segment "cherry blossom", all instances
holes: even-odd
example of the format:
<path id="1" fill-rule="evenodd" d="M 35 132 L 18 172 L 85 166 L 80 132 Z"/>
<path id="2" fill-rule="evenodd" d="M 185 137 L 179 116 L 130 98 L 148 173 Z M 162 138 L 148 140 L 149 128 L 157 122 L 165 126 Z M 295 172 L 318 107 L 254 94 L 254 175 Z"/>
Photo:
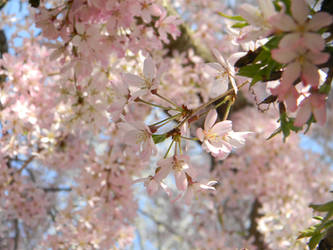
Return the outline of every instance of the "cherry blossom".
<path id="1" fill-rule="evenodd" d="M 218 50 L 214 49 L 213 48 L 213 52 L 215 56 L 218 61 L 218 63 L 207 63 L 209 64 L 206 64 L 216 71 L 212 74 L 215 78 L 214 84 L 218 86 L 217 87 L 221 92 L 221 93 L 225 92 L 228 88 L 229 82 L 230 82 L 236 94 L 238 90 L 237 87 L 234 77 L 235 77 L 235 73 L 234 69 L 229 62 L 225 60 Z"/>
<path id="2" fill-rule="evenodd" d="M 154 63 L 152 59 L 148 57 L 149 58 L 146 58 L 144 62 L 143 73 L 143 77 L 139 77 L 139 76 L 133 74 L 127 73 L 124 76 L 124 80 L 130 87 L 134 87 L 134 90 L 131 90 L 131 100 L 135 100 L 138 96 L 139 97 L 143 96 L 149 93 L 153 90 L 157 89 L 158 85 L 158 79 L 156 79 L 156 69 Z"/>
<path id="3" fill-rule="evenodd" d="M 158 162 L 158 166 L 161 168 L 157 174 L 156 173 L 156 177 L 159 179 L 163 179 L 167 177 L 171 171 L 173 171 L 177 188 L 181 191 L 185 191 L 187 188 L 188 183 L 186 175 L 186 171 L 188 171 L 190 167 L 189 164 L 189 159 L 188 157 L 184 155 L 180 155 L 180 156 L 175 155 L 175 156 L 164 159 L 162 159 Z"/>
<path id="4" fill-rule="evenodd" d="M 315 118 L 320 125 L 324 125 L 326 122 L 326 96 L 322 94 L 314 93 L 313 93 L 308 97 L 307 97 L 301 102 L 299 110 L 298 110 L 296 118 L 294 122 L 294 125 L 300 127 L 307 122 L 313 112 Z"/>
<path id="5" fill-rule="evenodd" d="M 197 135 L 199 140 L 203 142 L 203 147 L 206 151 L 211 153 L 215 157 L 223 159 L 227 157 L 231 153 L 232 149 L 242 146 L 245 142 L 245 137 L 251 132 L 234 132 L 232 129 L 232 121 L 228 120 L 223 121 L 216 123 L 217 117 L 217 113 L 215 109 L 211 109 L 207 115 L 204 125 L 204 131 L 201 127 L 197 129 Z"/>
<path id="6" fill-rule="evenodd" d="M 279 13 L 274 16 L 270 19 L 271 23 L 275 28 L 285 32 L 292 32 L 285 35 L 279 43 L 279 47 L 284 48 L 288 47 L 295 44 L 298 40 L 302 39 L 305 47 L 310 50 L 314 52 L 318 52 L 323 50 L 325 46 L 324 40 L 321 35 L 314 32 L 318 30 L 323 27 L 327 26 L 332 23 L 333 19 L 328 13 L 322 12 L 316 13 L 309 21 L 308 18 L 310 12 L 309 8 L 307 4 L 304 0 L 293 0 L 291 3 L 291 7 L 292 17 L 283 13 Z"/>

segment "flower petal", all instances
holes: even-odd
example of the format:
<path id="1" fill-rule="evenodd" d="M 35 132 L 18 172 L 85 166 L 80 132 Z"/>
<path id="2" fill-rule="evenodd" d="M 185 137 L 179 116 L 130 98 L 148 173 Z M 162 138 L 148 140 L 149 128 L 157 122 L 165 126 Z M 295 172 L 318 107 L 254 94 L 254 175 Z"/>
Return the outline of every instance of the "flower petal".
<path id="1" fill-rule="evenodd" d="M 153 58 L 147 57 L 144 62 L 144 66 L 143 71 L 145 78 L 149 79 L 151 81 L 155 78 L 156 72 L 155 65 L 152 59 Z"/>
<path id="2" fill-rule="evenodd" d="M 221 64 L 214 62 L 212 63 L 207 63 L 206 65 L 214 69 L 219 72 L 223 72 L 224 70 L 224 69 L 221 65 Z"/>
<path id="3" fill-rule="evenodd" d="M 187 188 L 188 183 L 187 178 L 184 171 L 177 171 L 174 173 L 176 185 L 178 190 L 183 191 L 185 191 Z"/>
<path id="4" fill-rule="evenodd" d="M 296 116 L 294 123 L 295 126 L 300 127 L 304 125 L 310 117 L 311 113 L 311 106 L 308 99 L 305 99 L 302 103 L 300 108 Z"/>
<path id="5" fill-rule="evenodd" d="M 325 63 L 329 58 L 330 57 L 329 53 L 317 52 L 309 51 L 307 54 L 307 59 L 314 64 L 317 65 Z"/>
<path id="6" fill-rule="evenodd" d="M 313 112 L 316 120 L 321 126 L 325 125 L 326 121 L 326 105 L 322 105 L 321 107 L 313 109 Z"/>
<path id="7" fill-rule="evenodd" d="M 282 74 L 282 82 L 280 82 L 287 85 L 285 86 L 291 86 L 297 79 L 300 76 L 301 72 L 301 67 L 299 63 L 298 62 L 294 62 L 289 64 L 288 64 L 283 73 Z"/>
<path id="8" fill-rule="evenodd" d="M 215 109 L 211 109 L 207 115 L 205 120 L 204 127 L 205 131 L 208 131 L 214 124 L 217 118 L 217 113 Z"/>
<path id="9" fill-rule="evenodd" d="M 311 31 L 316 31 L 331 24 L 333 21 L 333 17 L 329 14 L 325 12 L 319 12 L 314 15 L 313 15 L 311 20 L 309 22 L 307 26 L 307 29 Z"/>
<path id="10" fill-rule="evenodd" d="M 295 51 L 288 48 L 277 48 L 279 49 L 274 49 L 271 51 L 272 55 L 272 58 L 278 62 L 284 64 L 288 63 L 295 59 L 297 56 L 296 52 Z"/>
<path id="11" fill-rule="evenodd" d="M 124 77 L 124 81 L 128 84 L 134 86 L 142 86 L 144 84 L 144 80 L 138 76 L 133 74 L 127 73 L 125 73 L 123 79 Z"/>
<path id="12" fill-rule="evenodd" d="M 309 8 L 307 4 L 304 0 L 292 0 L 291 3 L 291 11 L 294 18 L 298 23 L 298 24 L 302 25 L 306 22 L 307 18 L 307 17 L 310 13 Z"/>
<path id="13" fill-rule="evenodd" d="M 232 131 L 232 121 L 228 120 L 227 120 L 216 123 L 211 129 L 211 132 L 214 133 L 215 133 L 220 136 L 224 136 L 227 133 L 231 131 Z"/>
<path id="14" fill-rule="evenodd" d="M 198 128 L 196 132 L 197 136 L 201 142 L 203 141 L 205 136 L 203 132 L 203 129 L 202 128 Z"/>
<path id="15" fill-rule="evenodd" d="M 271 17 L 270 17 L 269 21 L 273 27 L 279 30 L 284 31 L 286 32 L 295 30 L 297 27 L 296 23 L 294 21 L 290 16 L 282 13 L 279 13 L 275 15 Z"/>
<path id="16" fill-rule="evenodd" d="M 317 87 L 319 84 L 320 76 L 318 70 L 318 68 L 313 64 L 308 62 L 304 62 L 303 65 L 302 71 L 301 78 L 305 86 L 309 84 L 314 87 Z"/>
<path id="17" fill-rule="evenodd" d="M 300 33 L 291 33 L 284 36 L 279 43 L 279 48 L 295 48 L 299 45 L 300 39 L 301 38 Z"/>
<path id="18" fill-rule="evenodd" d="M 304 34 L 304 43 L 305 47 L 311 50 L 312 51 L 318 51 L 318 52 L 323 50 L 325 46 L 325 42 L 323 38 L 318 34 L 316 33 L 312 33 L 308 32 Z"/>

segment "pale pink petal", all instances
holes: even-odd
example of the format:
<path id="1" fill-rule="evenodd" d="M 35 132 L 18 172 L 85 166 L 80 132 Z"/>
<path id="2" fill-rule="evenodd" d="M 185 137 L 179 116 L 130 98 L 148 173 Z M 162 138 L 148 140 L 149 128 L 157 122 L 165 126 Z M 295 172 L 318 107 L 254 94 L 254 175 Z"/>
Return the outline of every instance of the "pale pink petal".
<path id="1" fill-rule="evenodd" d="M 235 94 L 237 94 L 238 90 L 236 83 L 233 77 L 229 77 L 231 84 L 234 90 Z"/>
<path id="2" fill-rule="evenodd" d="M 294 48 L 299 44 L 301 36 L 300 37 L 300 33 L 291 33 L 284 36 L 279 43 L 279 48 Z"/>
<path id="3" fill-rule="evenodd" d="M 150 180 L 151 175 L 150 177 L 140 178 L 133 181 L 132 184 L 134 184 L 142 182 L 146 182 L 147 180 L 151 181 Z"/>
<path id="4" fill-rule="evenodd" d="M 294 18 L 298 23 L 298 24 L 302 25 L 306 22 L 307 18 L 307 17 L 310 13 L 309 8 L 307 4 L 304 0 L 292 0 L 291 3 L 291 11 Z"/>
<path id="5" fill-rule="evenodd" d="M 147 192 L 149 196 L 151 196 L 155 194 L 158 190 L 159 186 L 157 182 L 153 179 L 151 179 L 151 180 L 147 186 Z"/>
<path id="6" fill-rule="evenodd" d="M 218 72 L 223 72 L 224 70 L 224 69 L 221 65 L 221 64 L 214 62 L 212 63 L 207 63 L 206 65 L 214 69 Z"/>
<path id="7" fill-rule="evenodd" d="M 207 115 L 204 123 L 204 127 L 205 131 L 208 131 L 214 124 L 217 118 L 217 113 L 215 109 L 211 109 Z"/>
<path id="8" fill-rule="evenodd" d="M 321 107 L 313 109 L 313 112 L 316 120 L 321 126 L 325 125 L 326 121 L 326 105 L 322 105 Z"/>
<path id="9" fill-rule="evenodd" d="M 148 57 L 149 58 L 146 58 L 144 62 L 144 66 L 143 70 L 145 78 L 149 79 L 151 81 L 155 78 L 156 72 L 155 66 L 153 61 L 152 58 Z"/>
<path id="10" fill-rule="evenodd" d="M 326 62 L 329 58 L 330 57 L 329 53 L 319 52 L 317 52 L 309 51 L 306 56 L 309 61 L 316 65 L 322 64 Z"/>
<path id="11" fill-rule="evenodd" d="M 261 14 L 259 9 L 249 4 L 245 3 L 238 8 L 238 10 L 239 14 L 250 24 L 256 26 L 260 25 L 261 21 L 262 21 Z"/>
<path id="12" fill-rule="evenodd" d="M 304 44 L 306 47 L 307 48 L 313 51 L 318 51 L 318 52 L 323 50 L 325 46 L 325 42 L 323 38 L 318 34 L 316 33 L 312 33 L 308 32 L 304 34 Z"/>
<path id="13" fill-rule="evenodd" d="M 144 80 L 136 75 L 128 73 L 125 73 L 123 79 L 124 77 L 124 81 L 128 84 L 134 86 L 141 86 L 145 83 Z"/>
<path id="14" fill-rule="evenodd" d="M 295 126 L 300 127 L 304 125 L 307 122 L 311 115 L 311 106 L 308 100 L 309 99 L 305 99 L 302 103 L 300 108 L 296 116 L 294 123 Z"/>
<path id="15" fill-rule="evenodd" d="M 319 84 L 320 76 L 318 70 L 318 68 L 313 64 L 306 61 L 306 62 L 303 63 L 302 73 L 301 78 L 305 86 L 309 84 L 314 87 L 317 87 Z"/>
<path id="16" fill-rule="evenodd" d="M 295 30 L 297 27 L 296 23 L 295 22 L 290 16 L 282 13 L 279 13 L 271 17 L 270 18 L 269 20 L 272 26 L 277 29 L 286 32 Z"/>
<path id="17" fill-rule="evenodd" d="M 282 74 L 282 80 L 283 84 L 287 84 L 285 85 L 289 87 L 288 88 L 295 82 L 300 75 L 301 73 L 301 67 L 299 63 L 298 62 L 295 62 L 288 64 L 283 73 Z"/>
<path id="18" fill-rule="evenodd" d="M 206 185 L 210 186 L 214 186 L 214 185 L 218 184 L 218 181 L 209 181 Z"/>
<path id="19" fill-rule="evenodd" d="M 212 191 L 216 190 L 216 189 L 208 184 L 207 185 L 205 184 L 200 183 L 199 186 L 201 189 L 206 190 L 214 190 Z M 213 182 L 215 183 L 210 185 L 213 185 L 217 183 L 218 182 Z"/>
<path id="20" fill-rule="evenodd" d="M 263 14 L 265 19 L 267 20 L 268 18 L 272 16 L 276 13 L 275 8 L 272 1 L 270 0 L 258 0 L 258 3 L 261 10 Z"/>
<path id="21" fill-rule="evenodd" d="M 316 108 L 318 108 L 322 106 L 325 106 L 326 105 L 326 101 L 327 95 L 323 94 L 320 94 L 314 93 L 309 97 L 310 99 L 311 105 Z"/>
<path id="22" fill-rule="evenodd" d="M 155 180 L 160 182 L 161 181 L 167 177 L 171 170 L 171 163 L 170 165 L 161 167 L 159 171 L 155 174 L 154 178 Z"/>
<path id="23" fill-rule="evenodd" d="M 202 128 L 198 128 L 196 132 L 197 136 L 201 142 L 203 141 L 205 136 L 203 132 L 203 129 Z"/>
<path id="24" fill-rule="evenodd" d="M 210 96 L 212 98 L 214 98 L 224 93 L 228 90 L 228 77 L 220 77 L 214 80 L 214 84 L 212 88 L 211 87 Z"/>
<path id="25" fill-rule="evenodd" d="M 226 121 L 219 122 L 214 125 L 211 129 L 210 132 L 218 134 L 220 136 L 222 136 L 227 133 L 231 131 L 232 129 L 232 121 L 228 120 L 224 120 Z"/>
<path id="26" fill-rule="evenodd" d="M 297 109 L 297 99 L 299 96 L 299 94 L 295 88 L 295 87 L 292 86 L 289 90 L 288 94 L 285 97 L 285 99 L 287 106 L 288 111 L 293 112 L 295 112 Z"/>
<path id="27" fill-rule="evenodd" d="M 176 171 L 174 174 L 177 188 L 181 191 L 185 191 L 187 188 L 188 183 L 187 178 L 184 171 Z"/>
<path id="28" fill-rule="evenodd" d="M 325 12 L 319 12 L 312 16 L 312 18 L 309 22 L 307 26 L 307 29 L 312 31 L 316 31 L 331 24 L 333 21 L 333 17 L 329 14 Z"/>
<path id="29" fill-rule="evenodd" d="M 245 137 L 252 132 L 236 132 L 232 131 L 228 133 L 228 141 L 233 147 L 237 148 L 243 146 L 245 143 Z"/>
<path id="30" fill-rule="evenodd" d="M 224 58 L 217 49 L 212 49 L 214 55 L 222 66 L 224 67 L 226 66 L 226 62 Z"/>
<path id="31" fill-rule="evenodd" d="M 288 63 L 295 59 L 297 57 L 297 53 L 295 51 L 288 48 L 277 48 L 279 49 L 274 49 L 271 51 L 272 55 L 272 58 L 278 62 L 284 64 Z"/>

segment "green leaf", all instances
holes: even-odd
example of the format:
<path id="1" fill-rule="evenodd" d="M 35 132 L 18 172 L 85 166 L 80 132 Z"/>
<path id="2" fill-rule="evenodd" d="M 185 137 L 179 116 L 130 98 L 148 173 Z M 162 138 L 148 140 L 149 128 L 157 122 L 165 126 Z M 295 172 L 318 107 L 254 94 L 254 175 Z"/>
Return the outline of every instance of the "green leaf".
<path id="1" fill-rule="evenodd" d="M 321 221 L 323 220 L 323 217 L 321 216 L 314 216 L 313 219 Z"/>
<path id="2" fill-rule="evenodd" d="M 310 242 L 309 240 L 308 245 L 310 249 L 310 250 L 314 249 L 318 244 L 319 243 L 323 236 L 322 234 L 318 232 L 318 233 L 311 237 Z"/>
<path id="3" fill-rule="evenodd" d="M 324 84 L 320 87 L 319 92 L 321 94 L 329 94 L 330 90 L 331 90 L 331 86 L 330 83 L 326 83 Z"/>
<path id="4" fill-rule="evenodd" d="M 152 137 L 155 144 L 157 144 L 162 142 L 167 138 L 166 134 L 153 134 Z"/>
<path id="5" fill-rule="evenodd" d="M 253 78 L 254 78 L 254 76 L 258 75 L 259 71 L 260 71 L 261 65 L 259 64 L 250 64 L 240 68 L 238 74 L 239 75 L 248 77 Z"/>
<path id="6" fill-rule="evenodd" d="M 323 204 L 310 204 L 310 207 L 316 211 L 322 212 L 333 211 L 333 201 L 328 202 Z"/>
<path id="7" fill-rule="evenodd" d="M 301 234 L 296 238 L 299 239 L 306 237 L 310 237 L 314 236 L 315 232 L 316 232 L 316 228 L 312 226 L 307 229 L 299 233 Z"/>
<path id="8" fill-rule="evenodd" d="M 266 140 L 268 140 L 272 138 L 278 134 L 282 132 L 281 127 L 280 127 L 274 131 Z"/>
<path id="9" fill-rule="evenodd" d="M 245 27 L 249 25 L 247 22 L 241 22 L 234 24 L 230 27 L 235 28 L 241 28 Z"/>
<path id="10" fill-rule="evenodd" d="M 244 22 L 246 21 L 243 17 L 239 16 L 233 16 L 227 15 L 221 12 L 218 12 L 219 15 L 223 17 L 227 18 L 231 20 L 240 21 Z"/>

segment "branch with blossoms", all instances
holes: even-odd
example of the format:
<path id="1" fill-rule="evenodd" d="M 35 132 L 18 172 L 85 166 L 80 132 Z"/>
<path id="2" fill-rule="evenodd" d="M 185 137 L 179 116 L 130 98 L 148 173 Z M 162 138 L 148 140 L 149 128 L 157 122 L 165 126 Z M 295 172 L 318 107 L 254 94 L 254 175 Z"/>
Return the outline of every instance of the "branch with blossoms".
<path id="1" fill-rule="evenodd" d="M 144 160 L 157 152 L 155 144 L 160 143 L 171 137 L 171 141 L 162 159 L 157 162 L 156 174 L 137 180 L 133 183 L 143 182 L 149 195 L 154 195 L 161 187 L 170 197 L 171 191 L 163 181 L 171 172 L 174 176 L 177 189 L 183 193 L 183 198 L 187 204 L 190 204 L 191 200 L 195 193 L 201 190 L 215 190 L 214 185 L 218 182 L 212 181 L 204 184 L 194 180 L 190 173 L 191 171 L 190 158 L 184 153 L 183 141 L 188 140 L 200 141 L 204 150 L 219 159 L 224 159 L 230 154 L 233 149 L 240 147 L 245 143 L 245 138 L 250 132 L 234 132 L 232 129 L 232 122 L 227 120 L 230 109 L 233 104 L 239 89 L 246 85 L 248 81 L 237 85 L 235 79 L 233 68 L 220 54 L 217 50 L 212 50 L 219 63 L 209 63 L 208 66 L 215 70 L 213 74 L 217 85 L 221 85 L 220 92 L 218 96 L 194 109 L 191 109 L 184 105 L 179 105 L 172 100 L 159 94 L 159 74 L 151 57 L 147 57 L 144 62 L 143 71 L 143 76 L 126 73 L 123 77 L 124 84 L 129 86 L 129 102 L 144 104 L 159 108 L 170 113 L 168 118 L 162 120 L 146 126 L 143 122 L 132 121 L 125 116 L 121 117 L 123 121 L 117 124 L 125 133 L 125 140 L 128 145 L 136 149 Z M 198 128 L 196 133 L 197 137 L 191 137 L 190 132 L 191 123 L 201 118 L 205 116 L 204 129 Z M 228 104 L 222 121 L 217 122 L 217 114 L 216 109 L 223 104 Z M 176 124 L 170 130 L 162 134 L 157 133 L 159 129 L 172 122 Z M 154 103 L 149 99 L 159 99 L 168 105 Z M 228 89 L 230 83 L 232 88 Z M 214 108 L 209 108 L 212 104 Z M 179 196 L 174 200 L 179 200 Z"/>

